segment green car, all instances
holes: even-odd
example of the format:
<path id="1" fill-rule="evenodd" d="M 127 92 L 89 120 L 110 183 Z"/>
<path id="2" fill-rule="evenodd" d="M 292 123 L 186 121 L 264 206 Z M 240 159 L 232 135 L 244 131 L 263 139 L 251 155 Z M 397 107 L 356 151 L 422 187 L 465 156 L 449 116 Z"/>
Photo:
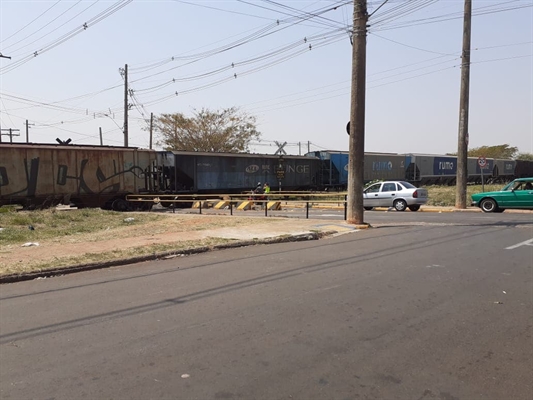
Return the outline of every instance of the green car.
<path id="1" fill-rule="evenodd" d="M 478 193 L 472 195 L 472 206 L 480 207 L 485 212 L 502 212 L 506 209 L 524 209 L 533 210 L 533 177 L 529 177 L 527 178 L 519 178 L 506 185 L 503 189 L 499 191 Z"/>

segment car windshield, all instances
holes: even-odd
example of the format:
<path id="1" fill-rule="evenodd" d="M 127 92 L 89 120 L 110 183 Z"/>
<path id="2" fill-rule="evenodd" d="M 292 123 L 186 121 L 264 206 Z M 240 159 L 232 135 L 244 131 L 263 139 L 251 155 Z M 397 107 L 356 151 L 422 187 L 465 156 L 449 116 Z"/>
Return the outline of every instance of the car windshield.
<path id="1" fill-rule="evenodd" d="M 523 186 L 524 186 L 524 182 L 520 181 L 512 181 L 501 189 L 501 191 L 504 191 L 517 190 Z"/>
<path id="2" fill-rule="evenodd" d="M 410 189 L 415 188 L 416 188 L 416 187 L 408 182 L 402 181 L 399 182 L 399 183 L 406 188 Z"/>

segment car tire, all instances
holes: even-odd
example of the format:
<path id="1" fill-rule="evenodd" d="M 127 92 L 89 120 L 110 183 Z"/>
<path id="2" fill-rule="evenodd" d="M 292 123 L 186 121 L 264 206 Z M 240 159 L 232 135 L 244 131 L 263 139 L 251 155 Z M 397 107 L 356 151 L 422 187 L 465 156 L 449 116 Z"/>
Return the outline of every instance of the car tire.
<path id="1" fill-rule="evenodd" d="M 394 208 L 398 211 L 405 211 L 407 207 L 407 204 L 405 200 L 401 199 L 396 199 L 393 204 Z"/>
<path id="2" fill-rule="evenodd" d="M 365 210 L 369 211 L 373 209 L 373 207 L 364 207 Z"/>
<path id="3" fill-rule="evenodd" d="M 486 198 L 481 201 L 480 206 L 483 212 L 489 213 L 492 212 L 497 212 L 498 208 L 497 204 L 494 200 L 490 198 Z"/>
<path id="4" fill-rule="evenodd" d="M 415 212 L 419 210 L 420 209 L 420 205 L 411 205 L 413 206 L 409 206 L 410 211 Z"/>

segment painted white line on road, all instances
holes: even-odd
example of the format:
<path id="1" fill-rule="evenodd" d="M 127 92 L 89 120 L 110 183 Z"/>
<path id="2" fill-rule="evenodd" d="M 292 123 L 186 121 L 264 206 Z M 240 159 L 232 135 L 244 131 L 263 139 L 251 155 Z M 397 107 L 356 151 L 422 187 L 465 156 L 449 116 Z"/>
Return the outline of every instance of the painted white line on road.
<path id="1" fill-rule="evenodd" d="M 533 239 L 531 239 L 514 245 L 512 246 L 506 247 L 506 249 L 511 250 L 509 249 L 514 249 L 523 246 L 533 246 Z"/>

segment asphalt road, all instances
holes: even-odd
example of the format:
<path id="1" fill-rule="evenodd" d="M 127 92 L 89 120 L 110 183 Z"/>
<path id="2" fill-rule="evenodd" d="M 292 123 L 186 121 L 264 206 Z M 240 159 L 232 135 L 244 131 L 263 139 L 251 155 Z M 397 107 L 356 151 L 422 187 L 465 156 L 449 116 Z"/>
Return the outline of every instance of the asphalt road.
<path id="1" fill-rule="evenodd" d="M 248 247 L 0 286 L 0 399 L 443 399 L 532 399 L 533 362 L 533 223 L 531 214 L 509 214 L 487 215 L 474 213 L 418 214 L 415 222 L 408 213 L 366 213 L 377 229 L 359 231 L 323 240 Z"/>

